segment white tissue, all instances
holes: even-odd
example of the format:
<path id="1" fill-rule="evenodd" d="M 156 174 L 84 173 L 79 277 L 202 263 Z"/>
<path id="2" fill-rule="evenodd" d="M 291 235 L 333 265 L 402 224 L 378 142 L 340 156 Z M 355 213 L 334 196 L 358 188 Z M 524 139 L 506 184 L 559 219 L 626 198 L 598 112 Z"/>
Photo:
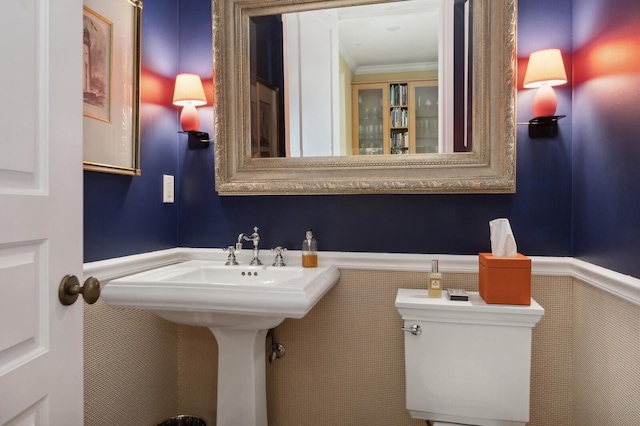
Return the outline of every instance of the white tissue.
<path id="1" fill-rule="evenodd" d="M 504 257 L 513 257 L 517 256 L 517 247 L 513 233 L 508 219 L 502 218 L 496 219 L 489 222 L 490 229 L 491 249 L 493 256 Z"/>

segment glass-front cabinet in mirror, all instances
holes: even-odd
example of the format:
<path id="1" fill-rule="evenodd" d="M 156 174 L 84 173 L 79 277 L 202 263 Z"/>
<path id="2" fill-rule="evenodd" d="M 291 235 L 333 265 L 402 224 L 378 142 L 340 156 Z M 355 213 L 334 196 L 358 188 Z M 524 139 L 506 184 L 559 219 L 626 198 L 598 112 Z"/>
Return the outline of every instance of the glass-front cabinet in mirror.
<path id="1" fill-rule="evenodd" d="M 380 83 L 368 83 L 353 86 L 353 94 L 352 101 L 354 118 L 351 123 L 354 123 L 352 140 L 354 144 L 352 154 L 371 155 L 389 153 L 389 143 L 385 143 L 385 139 L 388 134 L 389 124 L 389 118 L 384 112 L 388 107 L 389 103 L 386 100 L 384 95 L 388 92 L 384 84 Z"/>
<path id="2" fill-rule="evenodd" d="M 415 153 L 428 153 L 451 152 L 444 147 L 444 142 L 439 136 L 438 94 L 438 88 L 436 82 L 419 82 L 412 85 L 411 95 L 409 100 L 412 107 L 412 116 L 413 120 L 409 122 L 410 140 L 414 140 Z"/>
<path id="3" fill-rule="evenodd" d="M 353 128 L 352 142 L 353 140 L 352 155 L 408 154 L 417 154 L 447 152 L 439 141 L 438 92 L 437 80 L 405 81 L 374 83 L 355 83 L 352 87 Z"/>

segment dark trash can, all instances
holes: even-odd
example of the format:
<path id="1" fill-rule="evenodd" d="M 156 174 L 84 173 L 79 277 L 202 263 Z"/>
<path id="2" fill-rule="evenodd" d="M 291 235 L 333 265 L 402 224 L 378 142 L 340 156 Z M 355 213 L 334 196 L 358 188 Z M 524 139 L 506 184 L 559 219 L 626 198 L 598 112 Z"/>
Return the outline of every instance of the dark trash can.
<path id="1" fill-rule="evenodd" d="M 184 415 L 180 415 L 164 421 L 156 426 L 207 426 L 205 421 L 202 419 L 194 416 Z"/>

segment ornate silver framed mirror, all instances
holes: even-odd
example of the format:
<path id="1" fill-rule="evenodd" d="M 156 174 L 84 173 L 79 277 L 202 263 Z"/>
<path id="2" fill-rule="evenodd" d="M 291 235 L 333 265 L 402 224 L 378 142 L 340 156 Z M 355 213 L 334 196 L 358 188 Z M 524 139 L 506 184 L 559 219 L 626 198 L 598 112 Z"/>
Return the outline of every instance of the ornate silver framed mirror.
<path id="1" fill-rule="evenodd" d="M 219 195 L 410 193 L 494 193 L 515 192 L 516 122 L 515 100 L 516 86 L 516 38 L 517 0 L 465 0 L 472 3 L 468 41 L 473 55 L 469 63 L 468 129 L 473 145 L 468 152 L 452 152 L 445 150 L 397 155 L 380 150 L 380 155 L 364 155 L 356 149 L 339 155 L 293 157 L 287 153 L 283 156 L 257 157 L 252 145 L 252 126 L 255 141 L 256 114 L 255 73 L 250 62 L 256 48 L 252 44 L 251 27 L 253 18 L 270 15 L 281 16 L 286 14 L 372 3 L 368 0 L 293 1 L 289 0 L 212 0 L 213 25 L 215 100 L 214 112 L 215 140 L 215 187 Z M 446 132 L 440 132 L 440 146 L 451 145 Z M 321 114 L 314 118 L 320 123 L 329 118 Z M 384 144 L 391 143 L 386 133 Z M 445 4 L 456 0 L 438 0 Z"/>

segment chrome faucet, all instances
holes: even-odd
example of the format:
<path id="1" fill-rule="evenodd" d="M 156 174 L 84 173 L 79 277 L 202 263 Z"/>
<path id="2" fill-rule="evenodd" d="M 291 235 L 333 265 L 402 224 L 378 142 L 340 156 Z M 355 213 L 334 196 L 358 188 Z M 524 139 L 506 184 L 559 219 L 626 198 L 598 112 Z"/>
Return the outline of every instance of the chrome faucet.
<path id="1" fill-rule="evenodd" d="M 258 259 L 259 252 L 259 248 L 258 244 L 259 244 L 260 237 L 258 233 L 258 227 L 253 228 L 254 232 L 249 236 L 245 235 L 244 233 L 240 233 L 236 244 L 236 252 L 239 252 L 242 248 L 242 241 L 249 241 L 253 242 L 253 259 L 249 264 L 253 266 L 262 265 L 262 262 Z"/>

